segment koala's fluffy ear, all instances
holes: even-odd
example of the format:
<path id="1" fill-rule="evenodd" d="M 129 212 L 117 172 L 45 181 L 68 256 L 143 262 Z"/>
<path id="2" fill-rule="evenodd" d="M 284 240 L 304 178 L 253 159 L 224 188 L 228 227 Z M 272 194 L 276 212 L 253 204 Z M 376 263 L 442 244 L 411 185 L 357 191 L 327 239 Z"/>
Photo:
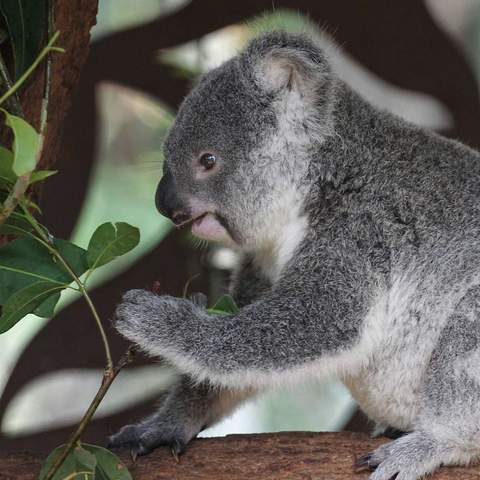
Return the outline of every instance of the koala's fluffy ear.
<path id="1" fill-rule="evenodd" d="M 272 32 L 264 35 L 252 41 L 243 56 L 244 66 L 250 81 L 267 94 L 275 94 L 294 90 L 307 97 L 317 96 L 330 82 L 330 69 L 327 61 L 321 50 L 310 40 L 305 36 L 288 34 L 284 32 Z"/>

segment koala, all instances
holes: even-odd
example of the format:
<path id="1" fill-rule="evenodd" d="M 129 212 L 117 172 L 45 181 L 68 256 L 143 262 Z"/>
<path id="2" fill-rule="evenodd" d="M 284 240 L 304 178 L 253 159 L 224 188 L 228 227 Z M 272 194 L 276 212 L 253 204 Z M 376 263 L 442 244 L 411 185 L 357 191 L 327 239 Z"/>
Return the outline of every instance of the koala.
<path id="1" fill-rule="evenodd" d="M 140 290 L 127 291 L 116 311 L 116 330 L 152 356 L 163 358 L 181 372 L 181 377 L 155 414 L 139 423 L 127 426 L 109 440 L 112 447 L 126 447 L 142 455 L 161 445 L 169 445 L 177 454 L 200 432 L 234 410 L 249 397 L 272 387 L 336 375 L 346 386 L 380 433 L 393 428 L 406 434 L 364 456 L 358 463 L 373 470 L 370 480 L 415 480 L 443 465 L 467 464 L 480 458 L 480 154 L 465 145 L 409 123 L 366 102 L 333 72 L 326 55 L 308 36 L 274 32 L 255 38 L 242 53 L 204 75 L 182 104 L 164 146 L 165 170 L 156 194 L 157 208 L 178 226 L 189 225 L 194 236 L 232 246 L 241 258 L 230 289 L 241 310 L 235 315 L 210 314 L 203 299 L 193 301 Z"/>

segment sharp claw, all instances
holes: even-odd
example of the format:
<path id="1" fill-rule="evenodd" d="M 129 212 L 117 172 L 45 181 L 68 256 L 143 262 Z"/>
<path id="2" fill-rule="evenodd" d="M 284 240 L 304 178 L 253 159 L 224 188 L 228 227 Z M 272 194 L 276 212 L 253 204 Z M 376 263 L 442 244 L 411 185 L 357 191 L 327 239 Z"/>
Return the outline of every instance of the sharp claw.
<path id="1" fill-rule="evenodd" d="M 371 471 L 375 470 L 376 466 L 372 465 L 370 462 L 372 458 L 372 454 L 367 454 L 362 456 L 357 459 L 354 465 L 354 470 L 357 472 L 362 471 L 367 469 Z"/>
<path id="2" fill-rule="evenodd" d="M 172 456 L 178 465 L 179 462 L 180 464 L 180 460 L 178 454 L 175 450 L 173 446 L 171 446 L 171 452 Z"/>
<path id="3" fill-rule="evenodd" d="M 135 463 L 137 459 L 138 455 L 138 451 L 133 449 L 131 449 L 130 452 L 130 456 L 132 460 L 133 463 Z"/>
<path id="4" fill-rule="evenodd" d="M 181 454 L 183 450 L 184 446 L 182 443 L 177 440 L 174 440 L 170 446 L 171 452 L 173 457 L 177 463 L 180 463 L 179 454 Z"/>

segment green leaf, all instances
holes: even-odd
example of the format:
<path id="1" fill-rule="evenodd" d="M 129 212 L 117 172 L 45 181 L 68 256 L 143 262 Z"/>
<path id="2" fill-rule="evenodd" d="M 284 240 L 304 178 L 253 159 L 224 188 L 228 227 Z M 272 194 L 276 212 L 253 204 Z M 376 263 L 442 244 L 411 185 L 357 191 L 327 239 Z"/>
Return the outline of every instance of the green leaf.
<path id="1" fill-rule="evenodd" d="M 25 196 L 22 200 L 22 203 L 29 209 L 33 209 L 39 213 L 40 214 L 42 214 L 42 212 L 39 206 L 34 202 L 30 199 L 26 197 Z"/>
<path id="2" fill-rule="evenodd" d="M 94 455 L 82 446 L 77 446 L 68 455 L 63 463 L 53 477 L 53 480 L 89 480 L 97 478 L 95 474 L 97 466 L 97 460 Z M 66 447 L 63 445 L 50 453 L 40 472 L 39 480 L 43 480 L 46 476 L 54 462 L 62 453 Z"/>
<path id="3" fill-rule="evenodd" d="M 230 295 L 223 295 L 213 306 L 213 307 L 207 310 L 211 313 L 228 314 L 236 314 L 240 311 L 234 300 Z"/>
<path id="4" fill-rule="evenodd" d="M 6 22 L 12 46 L 15 63 L 15 77 L 16 79 L 32 64 L 41 48 L 41 44 L 45 31 L 46 20 L 45 16 L 46 10 L 46 0 L 0 0 L 0 10 Z"/>
<path id="5" fill-rule="evenodd" d="M 95 445 L 83 444 L 83 448 L 95 456 L 97 463 L 95 473 L 95 480 L 132 480 L 132 477 L 128 470 L 118 457 L 110 451 L 104 448 Z"/>
<path id="6" fill-rule="evenodd" d="M 89 268 L 93 270 L 112 261 L 117 257 L 125 254 L 137 246 L 140 239 L 140 234 L 139 229 L 123 222 L 112 223 L 108 222 L 99 226 L 93 234 L 88 245 L 87 258 Z"/>
<path id="7" fill-rule="evenodd" d="M 3 312 L 0 322 L 0 334 L 5 331 L 29 313 L 35 312 L 40 316 L 49 317 L 53 315 L 53 311 L 59 298 L 59 293 L 74 281 L 65 269 L 53 256 L 47 248 L 32 238 L 26 237 L 13 241 L 0 249 L 0 303 L 3 307 Z M 88 269 L 85 250 L 65 240 L 55 239 L 54 246 L 77 276 L 81 275 Z"/>
<path id="8" fill-rule="evenodd" d="M 47 281 L 39 281 L 29 285 L 21 290 L 17 290 L 14 294 L 9 297 L 7 301 L 2 307 L 2 314 L 0 317 L 0 334 L 5 332 L 11 328 L 26 315 L 32 312 L 53 294 L 55 294 L 64 287 L 60 285 L 52 285 L 52 283 Z"/>
<path id="9" fill-rule="evenodd" d="M 26 236 L 30 236 L 35 234 L 35 230 L 25 217 L 21 214 L 17 212 L 13 212 L 7 219 L 4 224 L 0 225 L 0 234 L 5 235 Z"/>
<path id="10" fill-rule="evenodd" d="M 57 292 L 59 293 L 54 294 L 49 297 L 34 310 L 33 309 L 33 314 L 39 317 L 44 318 L 50 318 L 54 316 L 55 308 L 61 296 L 61 292 Z"/>
<path id="11" fill-rule="evenodd" d="M 48 170 L 37 170 L 32 173 L 30 179 L 30 183 L 34 183 L 40 181 L 41 181 L 49 177 L 58 173 L 58 171 Z"/>
<path id="12" fill-rule="evenodd" d="M 4 179 L 13 184 L 16 180 L 17 176 L 14 172 L 12 167 L 13 165 L 13 153 L 9 150 L 2 146 L 0 146 L 0 178 Z"/>
<path id="13" fill-rule="evenodd" d="M 69 285 L 73 280 L 68 273 L 45 247 L 33 239 L 26 237 L 11 242 L 0 249 L 0 304 L 4 304 L 11 294 L 39 280 L 48 281 L 55 285 Z M 58 251 L 67 262 L 78 277 L 88 269 L 85 256 L 85 250 L 65 240 L 55 239 L 54 244 Z"/>
<path id="14" fill-rule="evenodd" d="M 5 115 L 6 119 L 6 125 L 12 129 L 14 135 L 13 148 L 13 162 L 12 167 L 15 174 L 19 176 L 23 175 L 34 170 L 36 165 L 36 157 L 40 142 L 40 136 L 33 127 L 20 117 L 10 114 L 6 110 L 1 109 Z"/>

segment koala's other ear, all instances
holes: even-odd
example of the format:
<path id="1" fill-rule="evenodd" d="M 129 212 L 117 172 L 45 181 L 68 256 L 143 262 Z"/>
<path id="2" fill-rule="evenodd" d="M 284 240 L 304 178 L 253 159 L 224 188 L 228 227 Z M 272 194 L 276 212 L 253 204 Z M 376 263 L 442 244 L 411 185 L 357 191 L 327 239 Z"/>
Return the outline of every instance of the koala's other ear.
<path id="1" fill-rule="evenodd" d="M 244 54 L 244 59 L 252 81 L 267 94 L 274 94 L 286 90 L 297 90 L 302 94 L 313 95 L 328 81 L 330 70 L 328 63 L 322 51 L 307 37 L 300 35 L 293 35 L 282 32 L 274 32 L 262 36 L 252 41 Z"/>

